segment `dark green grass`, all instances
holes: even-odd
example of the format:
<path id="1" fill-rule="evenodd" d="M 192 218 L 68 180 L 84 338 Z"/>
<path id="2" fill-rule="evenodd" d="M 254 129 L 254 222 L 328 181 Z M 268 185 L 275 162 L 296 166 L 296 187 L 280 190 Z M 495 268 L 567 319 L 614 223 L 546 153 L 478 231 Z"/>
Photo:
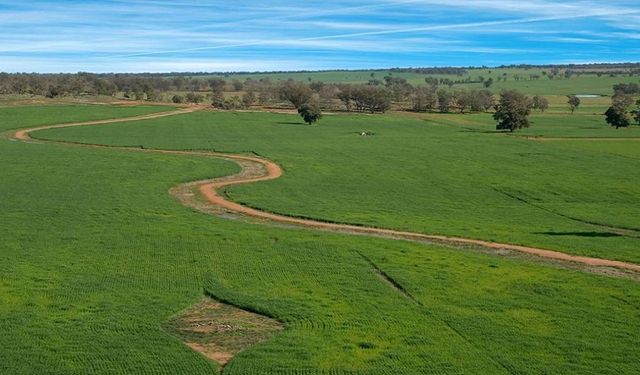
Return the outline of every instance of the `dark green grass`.
<path id="1" fill-rule="evenodd" d="M 128 106 L 106 105 L 74 105 L 63 104 L 59 105 L 27 106 L 0 107 L 0 131 L 26 127 L 52 124 L 99 120 L 117 117 L 127 117 L 159 112 L 168 111 L 175 107 L 163 106 Z"/>
<path id="2" fill-rule="evenodd" d="M 227 192 L 234 200 L 270 211 L 331 221 L 482 239 L 541 247 L 583 255 L 640 262 L 638 224 L 640 220 L 640 172 L 634 160 L 625 155 L 563 146 L 559 143 L 529 141 L 517 136 L 495 133 L 491 115 L 427 115 L 427 121 L 401 116 L 326 116 L 318 126 L 305 127 L 296 116 L 254 113 L 197 113 L 184 116 L 104 127 L 89 127 L 41 132 L 35 136 L 93 143 L 132 144 L 171 149 L 210 149 L 229 152 L 254 152 L 274 160 L 284 166 L 285 176 L 278 180 L 260 184 L 234 187 Z M 532 128 L 516 135 L 620 136 L 638 133 L 638 128 L 619 131 L 606 126 L 601 118 L 588 115 L 556 115 L 534 115 Z M 636 229 L 631 233 L 621 233 L 606 226 Z M 362 131 L 374 132 L 372 137 L 359 136 Z"/>
<path id="3" fill-rule="evenodd" d="M 290 327 L 280 335 L 240 354 L 225 370 L 225 374 L 486 374 L 519 373 L 632 374 L 638 371 L 640 289 L 636 281 L 603 277 L 459 250 L 394 241 L 276 228 L 218 219 L 194 212 L 176 203 L 166 191 L 176 183 L 237 172 L 235 165 L 214 159 L 134 153 L 116 150 L 15 143 L 0 139 L 0 168 L 4 171 L 0 191 L 0 332 L 0 374 L 212 374 L 219 367 L 190 350 L 160 328 L 170 317 L 199 300 L 204 290 L 219 298 L 277 318 Z M 370 259 L 411 293 L 415 302 L 383 280 L 363 256 Z"/>

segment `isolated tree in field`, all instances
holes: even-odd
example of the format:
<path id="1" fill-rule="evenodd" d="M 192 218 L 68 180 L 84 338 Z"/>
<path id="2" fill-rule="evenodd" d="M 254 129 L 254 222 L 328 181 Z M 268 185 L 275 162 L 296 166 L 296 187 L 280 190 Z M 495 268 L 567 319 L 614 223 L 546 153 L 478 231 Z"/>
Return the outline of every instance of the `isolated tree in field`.
<path id="1" fill-rule="evenodd" d="M 305 122 L 311 125 L 321 119 L 322 113 L 320 107 L 317 103 L 305 103 L 298 108 L 298 112 Z"/>
<path id="2" fill-rule="evenodd" d="M 568 100 L 567 102 L 571 110 L 572 115 L 579 106 L 580 106 L 581 102 L 580 98 L 575 95 L 569 95 L 567 96 Z"/>
<path id="3" fill-rule="evenodd" d="M 548 109 L 549 105 L 549 101 L 545 97 L 538 95 L 537 95 L 533 97 L 532 104 L 533 108 L 540 111 L 540 112 L 544 112 Z"/>
<path id="4" fill-rule="evenodd" d="M 632 105 L 633 101 L 632 96 L 619 92 L 613 96 L 612 101 L 612 106 L 608 108 L 606 112 L 605 111 L 606 122 L 617 129 L 621 127 L 628 127 L 631 123 L 631 119 L 628 112 L 629 108 Z"/>
<path id="5" fill-rule="evenodd" d="M 610 106 L 605 113 L 606 118 L 606 122 L 617 129 L 621 127 L 627 127 L 630 125 L 631 121 L 629 117 L 627 112 L 622 109 L 618 107 Z"/>
<path id="6" fill-rule="evenodd" d="M 313 96 L 313 92 L 310 87 L 306 84 L 302 82 L 287 81 L 283 86 L 280 91 L 282 99 L 289 101 L 296 109 L 300 109 L 302 105 L 309 102 Z"/>
<path id="7" fill-rule="evenodd" d="M 501 94 L 499 103 L 496 106 L 496 111 L 493 116 L 498 123 L 496 127 L 497 130 L 508 130 L 512 132 L 517 129 L 529 127 L 528 117 L 531 111 L 531 101 L 528 97 L 517 91 L 512 90 L 510 91 L 505 91 Z"/>

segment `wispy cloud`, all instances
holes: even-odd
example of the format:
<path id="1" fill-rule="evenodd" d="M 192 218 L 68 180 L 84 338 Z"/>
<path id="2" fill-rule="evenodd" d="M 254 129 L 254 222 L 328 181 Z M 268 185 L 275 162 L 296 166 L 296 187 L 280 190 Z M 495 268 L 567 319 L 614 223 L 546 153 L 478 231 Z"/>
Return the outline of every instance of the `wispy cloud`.
<path id="1" fill-rule="evenodd" d="M 591 53 L 594 60 L 614 59 L 639 60 L 640 4 L 627 0 L 600 1 L 578 0 L 560 2 L 547 0 L 448 0 L 375 0 L 365 4 L 355 0 L 311 0 L 297 3 L 281 0 L 264 1 L 178 0 L 120 0 L 69 2 L 39 0 L 20 2 L 0 0 L 0 70 L 87 70 L 106 71 L 132 69 L 137 70 L 226 70 L 299 69 L 342 67 L 456 65 L 522 62 L 549 62 L 572 58 L 577 54 Z M 585 50 L 584 45 L 599 47 Z"/>

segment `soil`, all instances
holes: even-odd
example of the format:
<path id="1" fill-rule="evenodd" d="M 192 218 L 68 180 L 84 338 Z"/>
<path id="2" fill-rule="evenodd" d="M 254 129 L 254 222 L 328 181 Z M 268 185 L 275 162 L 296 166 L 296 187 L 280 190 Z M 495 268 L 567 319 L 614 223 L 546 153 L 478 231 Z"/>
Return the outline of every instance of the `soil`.
<path id="1" fill-rule="evenodd" d="M 224 366 L 229 362 L 240 352 L 260 342 L 267 340 L 284 328 L 282 324 L 270 318 L 204 297 L 201 301 L 190 307 L 164 324 L 164 330 L 177 337 L 193 350 Z"/>

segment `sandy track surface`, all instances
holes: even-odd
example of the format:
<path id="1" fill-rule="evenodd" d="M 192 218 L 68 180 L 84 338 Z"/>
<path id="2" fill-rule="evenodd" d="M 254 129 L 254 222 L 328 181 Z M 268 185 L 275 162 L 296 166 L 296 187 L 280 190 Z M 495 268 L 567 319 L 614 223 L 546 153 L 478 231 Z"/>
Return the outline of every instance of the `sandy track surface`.
<path id="1" fill-rule="evenodd" d="M 44 143 L 63 144 L 74 146 L 116 149 L 140 152 L 180 155 L 194 155 L 219 158 L 235 162 L 243 169 L 236 175 L 209 180 L 191 182 L 174 187 L 171 192 L 182 204 L 204 212 L 216 214 L 226 212 L 259 219 L 269 222 L 332 232 L 363 235 L 421 242 L 434 242 L 463 247 L 477 247 L 494 250 L 507 250 L 562 262 L 568 262 L 594 267 L 605 267 L 640 272 L 640 264 L 574 255 L 552 250 L 473 239 L 418 233 L 371 227 L 333 223 L 294 217 L 272 213 L 245 206 L 230 200 L 220 193 L 225 188 L 235 185 L 246 184 L 277 179 L 282 176 L 283 172 L 279 165 L 271 161 L 254 156 L 230 154 L 202 151 L 175 151 L 167 150 L 82 144 L 59 141 L 37 140 Z M 198 108 L 188 108 L 172 111 L 134 117 L 84 122 L 41 126 L 17 131 L 12 137 L 17 140 L 29 141 L 31 132 L 48 129 L 107 124 L 151 119 L 193 112 Z M 199 192 L 200 198 L 193 192 Z"/>

